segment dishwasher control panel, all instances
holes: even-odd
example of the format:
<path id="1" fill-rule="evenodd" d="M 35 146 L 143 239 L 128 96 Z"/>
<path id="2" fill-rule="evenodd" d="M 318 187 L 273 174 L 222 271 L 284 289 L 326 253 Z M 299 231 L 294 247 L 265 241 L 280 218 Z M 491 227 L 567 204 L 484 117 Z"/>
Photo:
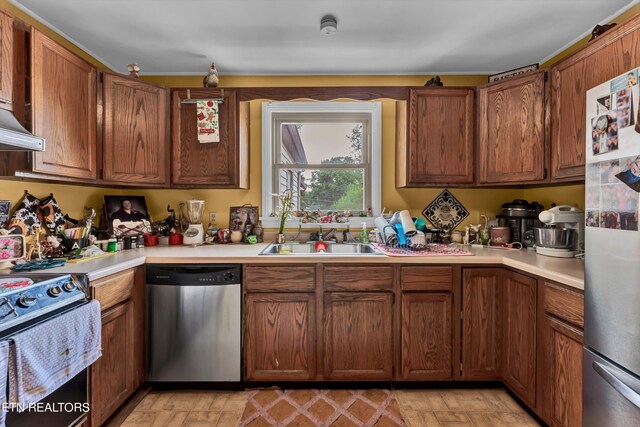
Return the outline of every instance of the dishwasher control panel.
<path id="1" fill-rule="evenodd" d="M 152 265 L 147 265 L 146 270 L 146 283 L 151 284 L 163 285 L 184 286 L 221 285 L 240 284 L 242 272 L 240 265 L 216 264 L 181 264 L 169 265 L 163 264 L 158 266 Z"/>

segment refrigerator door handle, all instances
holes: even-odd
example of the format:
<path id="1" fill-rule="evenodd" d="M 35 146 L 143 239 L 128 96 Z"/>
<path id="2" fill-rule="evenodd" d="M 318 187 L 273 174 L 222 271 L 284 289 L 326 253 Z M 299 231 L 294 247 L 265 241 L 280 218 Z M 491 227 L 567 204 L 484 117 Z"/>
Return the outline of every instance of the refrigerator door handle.
<path id="1" fill-rule="evenodd" d="M 633 390 L 629 387 L 622 381 L 618 378 L 606 367 L 598 362 L 594 361 L 592 364 L 593 369 L 608 383 L 619 393 L 630 402 L 636 406 L 636 407 L 640 408 L 640 395 Z"/>

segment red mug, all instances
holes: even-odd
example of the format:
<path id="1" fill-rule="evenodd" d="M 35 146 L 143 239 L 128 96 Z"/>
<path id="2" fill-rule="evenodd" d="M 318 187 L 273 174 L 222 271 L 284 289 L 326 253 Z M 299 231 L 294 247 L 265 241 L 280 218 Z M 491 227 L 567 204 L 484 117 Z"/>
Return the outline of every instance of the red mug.
<path id="1" fill-rule="evenodd" d="M 183 238 L 182 234 L 178 233 L 173 233 L 169 235 L 169 245 L 181 245 L 183 242 Z"/>
<path id="2" fill-rule="evenodd" d="M 144 236 L 145 246 L 156 246 L 158 243 L 158 234 L 145 234 Z"/>

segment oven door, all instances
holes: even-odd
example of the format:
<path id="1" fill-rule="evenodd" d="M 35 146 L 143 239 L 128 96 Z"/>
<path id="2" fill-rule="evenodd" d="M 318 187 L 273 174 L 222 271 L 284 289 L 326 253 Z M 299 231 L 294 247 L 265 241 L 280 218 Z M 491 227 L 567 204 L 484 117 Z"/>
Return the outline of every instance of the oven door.
<path id="1" fill-rule="evenodd" d="M 78 425 L 85 420 L 89 410 L 88 395 L 88 367 L 30 408 L 20 412 L 10 406 L 7 412 L 6 427 L 65 427 Z M 84 305 L 89 302 L 82 300 L 49 313 L 39 318 L 30 320 L 0 333 L 0 340 L 5 339 L 19 332 Z"/>
<path id="2" fill-rule="evenodd" d="M 36 426 L 61 427 L 74 426 L 79 424 L 85 419 L 89 408 L 88 401 L 88 369 L 85 369 L 69 381 L 36 404 L 32 409 L 21 412 L 11 411 L 7 412 L 6 423 L 6 427 L 32 427 Z"/>

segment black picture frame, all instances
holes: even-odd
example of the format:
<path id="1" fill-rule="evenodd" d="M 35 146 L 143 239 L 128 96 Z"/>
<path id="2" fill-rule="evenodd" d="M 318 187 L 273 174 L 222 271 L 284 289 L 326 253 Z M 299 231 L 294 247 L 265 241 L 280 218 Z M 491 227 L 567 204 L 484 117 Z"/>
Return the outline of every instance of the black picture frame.
<path id="1" fill-rule="evenodd" d="M 104 210 L 107 222 L 109 224 L 110 232 L 118 236 L 129 236 L 146 234 L 151 232 L 151 225 L 145 198 L 144 196 L 136 196 L 122 195 L 120 196 L 107 195 L 103 196 L 105 201 Z"/>

